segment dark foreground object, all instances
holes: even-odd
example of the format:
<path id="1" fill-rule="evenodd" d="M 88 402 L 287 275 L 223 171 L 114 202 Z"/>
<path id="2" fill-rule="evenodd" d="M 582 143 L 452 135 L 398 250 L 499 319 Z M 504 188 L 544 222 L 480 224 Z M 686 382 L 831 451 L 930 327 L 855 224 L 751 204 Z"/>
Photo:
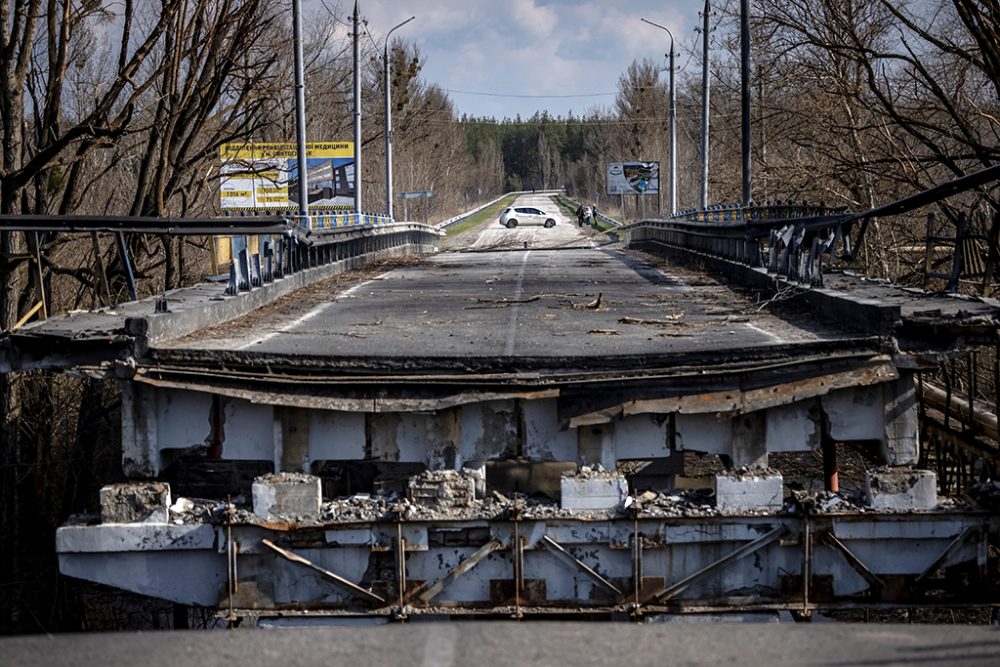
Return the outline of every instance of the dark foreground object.
<path id="1" fill-rule="evenodd" d="M 103 667 L 143 665 L 150 667 L 261 665 L 423 665 L 530 666 L 559 665 L 714 665 L 949 665 L 995 665 L 1000 655 L 1000 630 L 986 626 L 803 624 L 706 624 L 634 625 L 622 623 L 414 623 L 405 625 L 248 631 L 176 632 L 17 637 L 0 640 L 0 665 L 99 665 Z"/>

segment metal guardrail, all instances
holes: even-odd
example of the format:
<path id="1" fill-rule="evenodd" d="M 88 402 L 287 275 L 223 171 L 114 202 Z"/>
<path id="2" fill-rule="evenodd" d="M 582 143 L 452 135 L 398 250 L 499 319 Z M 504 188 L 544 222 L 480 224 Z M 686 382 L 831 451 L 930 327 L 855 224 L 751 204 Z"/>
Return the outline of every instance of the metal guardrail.
<path id="1" fill-rule="evenodd" d="M 160 217 L 62 215 L 0 215 L 0 230 L 7 231 L 73 233 L 103 232 L 118 233 L 136 233 L 203 236 L 208 235 L 249 234 L 302 234 L 300 227 L 293 216 L 269 214 L 265 216 L 186 218 Z"/>
<path id="2" fill-rule="evenodd" d="M 257 252 L 251 252 L 245 241 L 234 248 L 226 294 L 234 295 L 258 287 L 295 272 L 411 245 L 422 250 L 435 245 L 442 234 L 436 228 L 418 223 L 389 223 L 375 226 L 360 226 L 352 228 L 334 227 L 313 228 L 305 240 L 296 237 L 280 236 L 260 238 Z"/>
<path id="3" fill-rule="evenodd" d="M 371 227 L 390 224 L 395 221 L 383 213 L 368 213 L 364 212 L 357 214 L 352 211 L 340 209 L 310 209 L 308 217 L 308 224 L 303 224 L 305 217 L 296 210 L 289 210 L 268 210 L 264 211 L 244 210 L 238 210 L 226 211 L 224 215 L 227 220 L 250 220 L 277 216 L 296 222 L 301 226 L 316 229 Z"/>
<path id="4" fill-rule="evenodd" d="M 849 217 L 842 213 L 831 215 L 827 207 L 807 206 L 717 207 L 695 213 L 685 212 L 668 220 L 644 220 L 633 223 L 623 228 L 629 243 L 653 241 L 675 246 L 754 267 L 765 267 L 768 272 L 792 280 L 818 286 L 823 284 L 822 255 L 835 253 L 839 243 L 849 253 L 849 237 L 844 229 Z"/>

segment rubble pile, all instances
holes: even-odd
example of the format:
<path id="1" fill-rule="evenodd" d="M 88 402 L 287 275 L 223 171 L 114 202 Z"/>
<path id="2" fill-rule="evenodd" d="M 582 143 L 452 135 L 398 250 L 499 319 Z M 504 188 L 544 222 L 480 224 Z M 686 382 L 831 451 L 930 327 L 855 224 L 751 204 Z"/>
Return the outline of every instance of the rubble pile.
<path id="1" fill-rule="evenodd" d="M 475 479 L 469 474 L 454 470 L 439 470 L 425 472 L 410 478 L 408 482 L 407 497 L 412 504 L 437 509 L 459 509 L 468 507 L 475 501 Z"/>
<path id="2" fill-rule="evenodd" d="M 287 517 L 288 522 L 300 525 L 351 524 L 372 522 L 423 521 L 510 520 L 515 513 L 522 520 L 639 518 L 697 518 L 722 516 L 712 489 L 704 488 L 660 492 L 649 490 L 628 496 L 622 506 L 614 509 L 589 510 L 567 509 L 551 499 L 518 493 L 503 494 L 493 489 L 482 498 L 475 498 L 475 474 L 467 471 L 430 471 L 411 478 L 405 498 L 396 493 L 380 494 L 361 493 L 323 502 L 318 515 Z M 237 496 L 231 502 L 179 497 L 170 508 L 170 521 L 175 524 L 219 523 L 258 524 L 264 520 L 255 515 L 246 497 Z M 867 505 L 863 493 L 833 493 L 825 491 L 817 493 L 794 489 L 777 512 L 752 509 L 742 513 L 747 515 L 792 514 L 859 514 L 883 511 Z M 972 488 L 967 499 L 941 497 L 938 509 L 946 510 L 1000 507 L 1000 482 L 988 482 Z M 617 473 L 598 466 L 581 467 L 579 474 L 566 477 L 589 479 L 614 479 Z M 744 479 L 770 474 L 767 470 L 746 468 L 733 470 L 730 474 Z"/>
<path id="3" fill-rule="evenodd" d="M 720 514 L 714 504 L 714 493 L 709 489 L 694 489 L 670 493 L 660 493 L 653 491 L 646 491 L 640 494 L 635 498 L 635 502 L 639 509 L 640 516 L 659 517 L 703 517 L 716 516 Z M 626 503 L 626 507 L 630 507 L 632 503 Z"/>
<path id="4" fill-rule="evenodd" d="M 767 467 L 753 466 L 741 466 L 717 474 L 736 480 L 760 479 L 781 476 L 781 472 L 777 470 Z"/>
<path id="5" fill-rule="evenodd" d="M 178 525 L 210 522 L 216 516 L 220 516 L 226 507 L 226 503 L 215 500 L 188 498 L 183 497 L 177 499 L 170 508 L 169 513 L 171 523 Z M 241 496 L 238 501 L 245 504 L 245 499 Z"/>
<path id="6" fill-rule="evenodd" d="M 591 466 L 581 466 L 577 472 L 567 471 L 563 473 L 563 477 L 574 477 L 580 479 L 611 479 L 619 477 L 622 474 L 616 470 L 609 470 L 605 468 L 600 464 L 596 464 Z"/>

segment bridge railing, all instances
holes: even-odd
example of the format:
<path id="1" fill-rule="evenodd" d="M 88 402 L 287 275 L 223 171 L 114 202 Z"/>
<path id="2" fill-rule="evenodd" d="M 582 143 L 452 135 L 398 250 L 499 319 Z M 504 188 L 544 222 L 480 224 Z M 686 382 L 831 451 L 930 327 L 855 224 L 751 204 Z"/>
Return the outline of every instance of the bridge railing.
<path id="1" fill-rule="evenodd" d="M 139 298 L 125 234 L 153 234 L 175 236 L 208 236 L 213 242 L 212 272 L 217 275 L 228 264 L 228 283 L 225 293 L 232 295 L 247 291 L 301 270 L 338 262 L 356 266 L 378 254 L 410 248 L 423 252 L 436 249 L 441 233 L 432 227 L 417 223 L 394 223 L 385 215 L 335 212 L 320 212 L 310 229 L 297 214 L 280 215 L 287 212 L 268 211 L 257 214 L 232 215 L 208 218 L 169 218 L 122 216 L 0 215 L 0 230 L 34 233 L 113 233 L 131 300 Z M 102 274 L 102 283 L 108 278 Z"/>
<path id="2" fill-rule="evenodd" d="M 710 206 L 705 209 L 688 209 L 679 211 L 669 219 L 711 223 L 747 223 L 834 216 L 843 214 L 847 211 L 846 207 L 833 207 L 821 202 L 817 204 L 805 202 L 799 203 L 778 201 L 776 202 L 753 203 L 748 206 L 740 204 L 719 204 Z"/>
<path id="3" fill-rule="evenodd" d="M 697 211 L 682 211 L 668 220 L 640 220 L 623 228 L 629 243 L 650 242 L 679 247 L 756 268 L 765 268 L 767 272 L 798 282 L 821 286 L 823 282 L 822 260 L 824 255 L 832 255 L 840 246 L 849 254 L 849 237 L 844 228 L 852 219 L 843 209 L 811 204 L 766 204 L 761 206 L 720 205 Z"/>
<path id="4" fill-rule="evenodd" d="M 383 215 L 359 216 L 353 213 L 343 218 L 333 216 L 312 226 L 303 237 L 293 235 L 235 236 L 230 239 L 229 277 L 226 294 L 233 295 L 253 289 L 298 271 L 341 262 L 355 266 L 379 254 L 411 247 L 420 252 L 436 250 L 441 233 L 433 227 L 417 223 L 395 223 Z M 345 222 L 355 224 L 343 227 Z"/>

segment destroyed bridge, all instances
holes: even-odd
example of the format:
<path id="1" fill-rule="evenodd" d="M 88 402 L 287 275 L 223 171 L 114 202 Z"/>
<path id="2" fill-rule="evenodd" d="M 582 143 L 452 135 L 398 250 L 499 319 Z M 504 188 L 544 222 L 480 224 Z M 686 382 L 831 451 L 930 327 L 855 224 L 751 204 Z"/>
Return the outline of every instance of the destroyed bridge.
<path id="1" fill-rule="evenodd" d="M 3 218 L 4 229 L 233 235 L 237 254 L 225 279 L 91 312 L 75 312 L 30 324 L 0 338 L 0 371 L 40 369 L 117 380 L 122 390 L 122 467 L 129 482 L 102 488 L 100 516 L 80 515 L 58 530 L 56 545 L 62 574 L 187 605 L 213 608 L 232 622 L 279 618 L 544 617 L 575 615 L 615 618 L 709 612 L 998 605 L 997 404 L 975 400 L 981 359 L 996 359 L 1000 305 L 994 300 L 906 289 L 830 267 L 833 257 L 850 255 L 870 217 L 909 210 L 996 178 L 996 170 L 863 215 L 817 207 L 719 208 L 664 220 L 644 220 L 601 233 L 567 218 L 556 194 L 523 194 L 516 205 L 540 208 L 558 222 L 551 228 L 485 226 L 452 242 L 439 227 L 406 222 L 304 229 L 294 220 L 263 218 L 187 221 Z"/>

